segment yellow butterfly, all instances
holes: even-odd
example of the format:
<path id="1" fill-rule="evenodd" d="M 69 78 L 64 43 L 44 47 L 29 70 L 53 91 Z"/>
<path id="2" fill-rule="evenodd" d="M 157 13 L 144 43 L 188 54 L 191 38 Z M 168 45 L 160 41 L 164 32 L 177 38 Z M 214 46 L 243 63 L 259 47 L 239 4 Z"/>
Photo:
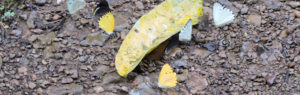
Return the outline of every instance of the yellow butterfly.
<path id="1" fill-rule="evenodd" d="M 107 13 L 101 17 L 98 23 L 99 27 L 103 29 L 105 31 L 107 31 L 105 32 L 109 34 L 113 33 L 114 28 L 115 24 L 114 17 L 112 13 L 110 12 Z"/>
<path id="2" fill-rule="evenodd" d="M 135 24 L 129 32 L 123 42 L 115 58 L 115 66 L 120 76 L 126 77 L 128 73 L 135 69 L 144 57 L 162 43 L 171 37 L 179 32 L 186 24 L 190 18 L 193 26 L 199 22 L 199 17 L 203 16 L 202 6 L 203 0 L 165 0 L 161 4 L 157 6 L 148 13 L 142 16 Z"/>
<path id="3" fill-rule="evenodd" d="M 107 32 L 105 33 L 111 34 L 113 32 L 115 24 L 114 17 L 114 15 L 110 12 L 112 11 L 109 7 L 108 2 L 105 0 L 104 0 L 100 1 L 100 2 L 95 9 L 93 13 L 96 17 L 100 17 L 99 21 L 98 22 L 99 27 L 105 31 Z"/>
<path id="4" fill-rule="evenodd" d="M 172 68 L 169 64 L 165 64 L 162 68 L 162 69 L 159 76 L 158 83 L 159 87 L 162 88 L 171 88 L 176 86 L 177 82 L 177 78 L 176 73 L 174 73 Z"/>

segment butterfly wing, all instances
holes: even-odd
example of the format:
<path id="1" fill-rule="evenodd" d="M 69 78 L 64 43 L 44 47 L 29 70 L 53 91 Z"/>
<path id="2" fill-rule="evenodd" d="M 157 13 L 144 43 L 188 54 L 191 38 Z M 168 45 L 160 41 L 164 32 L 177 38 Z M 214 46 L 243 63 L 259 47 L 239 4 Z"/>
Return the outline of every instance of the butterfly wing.
<path id="1" fill-rule="evenodd" d="M 113 33 L 114 28 L 115 24 L 114 17 L 112 13 L 110 12 L 107 13 L 101 17 L 98 23 L 99 27 L 103 29 L 105 31 L 107 31 L 105 32 L 109 34 Z"/>
<path id="2" fill-rule="evenodd" d="M 105 31 L 107 31 L 105 32 L 109 34 L 113 33 L 114 27 L 115 25 L 114 16 L 111 12 L 111 8 L 110 10 L 109 5 L 107 1 L 105 0 L 101 0 L 97 6 L 96 7 L 93 13 L 96 17 L 100 17 L 100 18 L 98 22 L 99 27 Z"/>
<path id="3" fill-rule="evenodd" d="M 105 0 L 101 0 L 94 10 L 93 14 L 97 17 L 100 17 L 106 14 L 107 14 L 107 13 L 112 11 L 109 7 L 109 5 L 107 1 Z"/>
<path id="4" fill-rule="evenodd" d="M 165 64 L 162 68 L 160 73 L 158 83 L 159 87 L 164 88 L 168 88 L 175 87 L 177 83 L 177 78 L 176 73 L 174 73 L 172 68 L 169 64 Z"/>
<path id="5" fill-rule="evenodd" d="M 68 0 L 67 3 L 67 7 L 70 13 L 73 14 L 74 14 L 79 10 L 84 8 L 86 4 L 85 0 Z"/>
<path id="6" fill-rule="evenodd" d="M 167 46 L 166 47 L 164 54 L 167 55 L 171 52 L 173 51 L 171 50 L 173 50 L 179 45 L 179 41 L 178 37 L 179 39 L 179 34 L 176 34 L 171 37 L 169 42 Z"/>
<path id="7" fill-rule="evenodd" d="M 190 41 L 192 37 L 192 22 L 190 18 L 187 23 L 186 24 L 186 25 L 181 31 L 179 34 L 179 40 L 182 41 Z"/>
<path id="8" fill-rule="evenodd" d="M 200 21 L 197 19 L 203 15 L 202 6 L 203 0 L 166 0 L 163 2 L 148 13 L 141 17 L 135 24 L 127 35 L 122 44 L 115 59 L 115 66 L 118 72 L 121 76 L 126 77 L 128 73 L 135 69 L 136 67 L 144 57 L 145 55 L 149 53 L 159 45 L 168 39 L 175 34 L 177 34 L 185 25 L 188 19 L 192 19 L 192 24 L 196 24 Z"/>
<path id="9" fill-rule="evenodd" d="M 234 19 L 234 14 L 228 9 L 224 7 L 219 3 L 214 3 L 213 10 L 213 14 L 214 24 L 218 27 L 223 26 L 223 25 L 231 23 Z"/>

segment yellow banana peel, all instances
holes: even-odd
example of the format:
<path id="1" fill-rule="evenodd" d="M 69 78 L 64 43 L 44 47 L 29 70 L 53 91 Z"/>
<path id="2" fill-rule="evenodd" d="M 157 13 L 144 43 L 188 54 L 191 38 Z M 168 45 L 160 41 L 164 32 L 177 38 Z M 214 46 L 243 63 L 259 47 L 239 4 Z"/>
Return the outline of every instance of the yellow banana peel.
<path id="1" fill-rule="evenodd" d="M 159 45 L 173 35 L 177 33 L 185 26 L 189 19 L 193 20 L 192 21 L 193 25 L 198 23 L 198 18 L 202 16 L 203 14 L 202 8 L 203 0 L 166 0 L 157 6 L 151 11 L 139 19 L 127 35 L 122 44 L 115 59 L 115 64 L 117 71 L 121 76 L 126 77 L 128 73 L 129 73 L 138 65 L 145 55 L 149 53 Z"/>

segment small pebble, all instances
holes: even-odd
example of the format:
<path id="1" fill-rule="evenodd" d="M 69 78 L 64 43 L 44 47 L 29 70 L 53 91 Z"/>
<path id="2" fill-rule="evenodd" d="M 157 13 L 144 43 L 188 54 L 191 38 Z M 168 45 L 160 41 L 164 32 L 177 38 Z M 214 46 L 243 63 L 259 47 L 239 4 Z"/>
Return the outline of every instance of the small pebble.
<path id="1" fill-rule="evenodd" d="M 23 31 L 17 30 L 13 30 L 11 33 L 16 36 L 21 36 L 22 32 Z"/>
<path id="2" fill-rule="evenodd" d="M 221 51 L 219 54 L 220 57 L 222 58 L 226 58 L 227 57 L 225 51 Z"/>
<path id="3" fill-rule="evenodd" d="M 80 23 L 83 24 L 87 24 L 89 21 L 86 19 L 82 18 L 81 20 L 80 18 Z"/>
<path id="4" fill-rule="evenodd" d="M 32 82 L 28 82 L 30 83 L 28 84 L 29 88 L 34 89 L 36 86 L 36 84 Z"/>
<path id="5" fill-rule="evenodd" d="M 55 14 L 52 19 L 52 20 L 56 21 L 55 20 L 61 19 L 59 18 L 63 17 L 57 14 Z"/>
<path id="6" fill-rule="evenodd" d="M 95 86 L 97 87 L 94 87 L 94 89 L 96 93 L 100 93 L 104 91 L 103 87 L 99 86 Z"/>
<path id="7" fill-rule="evenodd" d="M 65 83 L 63 84 L 68 83 L 72 83 L 73 81 L 73 79 L 68 77 L 64 77 L 63 79 L 62 77 L 61 83 Z"/>
<path id="8" fill-rule="evenodd" d="M 39 94 L 42 94 L 43 93 L 43 89 L 41 88 L 39 88 L 35 91 Z"/>
<path id="9" fill-rule="evenodd" d="M 47 0 L 35 0 L 35 3 L 39 5 L 44 5 L 45 4 Z"/>
<path id="10" fill-rule="evenodd" d="M 144 6 L 142 2 L 140 1 L 136 1 L 135 3 L 138 9 L 143 10 L 144 8 Z"/>
<path id="11" fill-rule="evenodd" d="M 251 24 L 255 24 L 253 25 L 260 26 L 261 25 L 262 19 L 260 15 L 250 15 L 249 14 L 248 19 L 247 21 Z"/>
<path id="12" fill-rule="evenodd" d="M 294 12 L 296 17 L 299 18 L 300 18 L 300 11 L 296 11 Z"/>
<path id="13" fill-rule="evenodd" d="M 267 83 L 271 85 L 275 82 L 276 76 L 268 76 L 264 79 L 266 79 Z"/>
<path id="14" fill-rule="evenodd" d="M 291 1 L 287 3 L 289 4 L 288 5 L 294 8 L 300 7 L 300 2 L 298 1 Z"/>

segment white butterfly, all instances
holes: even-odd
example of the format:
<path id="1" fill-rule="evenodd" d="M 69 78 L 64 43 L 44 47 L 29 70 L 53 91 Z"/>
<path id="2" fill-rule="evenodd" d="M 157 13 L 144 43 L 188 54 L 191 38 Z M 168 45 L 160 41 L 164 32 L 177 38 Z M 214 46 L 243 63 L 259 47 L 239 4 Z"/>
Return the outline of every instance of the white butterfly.
<path id="1" fill-rule="evenodd" d="M 218 27 L 225 26 L 223 25 L 228 24 L 232 22 L 233 22 L 234 18 L 234 15 L 232 11 L 224 7 L 219 3 L 215 2 L 217 3 L 214 3 L 213 10 L 213 14 L 214 24 Z"/>
<path id="2" fill-rule="evenodd" d="M 179 34 L 179 40 L 182 41 L 190 41 L 192 37 L 192 21 L 190 18 L 186 24 L 186 25 L 182 30 L 181 28 L 181 32 Z"/>
<path id="3" fill-rule="evenodd" d="M 73 14 L 74 14 L 81 9 L 83 9 L 84 8 L 86 4 L 85 0 L 68 0 L 67 3 L 67 7 L 70 13 Z"/>

